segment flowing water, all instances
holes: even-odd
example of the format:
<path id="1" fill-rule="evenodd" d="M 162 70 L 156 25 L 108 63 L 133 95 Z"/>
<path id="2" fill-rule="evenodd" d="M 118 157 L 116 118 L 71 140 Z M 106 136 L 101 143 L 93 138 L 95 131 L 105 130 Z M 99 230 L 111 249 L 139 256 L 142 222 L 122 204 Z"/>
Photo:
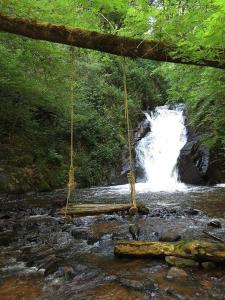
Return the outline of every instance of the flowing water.
<path id="1" fill-rule="evenodd" d="M 199 239 L 213 241 L 210 237 L 204 234 L 205 230 L 221 239 L 225 239 L 225 185 L 219 185 L 212 187 L 202 187 L 186 186 L 178 181 L 176 162 L 180 149 L 186 140 L 183 116 L 181 108 L 170 110 L 166 107 L 159 107 L 153 115 L 146 114 L 152 132 L 142 140 L 137 147 L 137 155 L 140 165 L 144 170 L 143 182 L 137 184 L 137 200 L 147 206 L 151 212 L 147 215 L 131 216 L 125 213 L 74 218 L 68 224 L 62 217 L 58 206 L 64 202 L 66 195 L 66 190 L 59 190 L 49 193 L 8 196 L 4 195 L 0 196 L 0 300 L 7 300 L 13 299 L 22 300 L 144 300 L 152 299 L 161 300 L 184 299 L 225 300 L 225 270 L 223 265 L 218 265 L 210 270 L 205 270 L 201 267 L 197 268 L 186 268 L 187 278 L 175 280 L 167 279 L 167 273 L 170 268 L 163 259 L 119 259 L 114 256 L 113 249 L 115 241 L 122 239 L 131 240 L 132 237 L 129 232 L 129 224 L 136 224 L 140 229 L 139 239 L 157 241 L 160 235 L 173 232 L 180 235 L 183 240 Z M 112 187 L 99 187 L 88 189 L 77 189 L 74 196 L 74 202 L 98 203 L 129 202 L 129 185 Z M 215 228 L 208 224 L 214 219 L 220 222 L 221 227 Z"/>
<path id="2" fill-rule="evenodd" d="M 136 148 L 136 154 L 139 167 L 143 169 L 144 175 L 142 187 L 151 191 L 170 191 L 183 190 L 186 186 L 178 181 L 178 174 L 176 166 L 177 160 L 181 149 L 185 144 L 187 140 L 186 133 L 186 129 L 184 124 L 183 107 L 184 106 L 180 105 L 173 109 L 169 109 L 168 106 L 157 107 L 156 110 L 150 114 L 146 112 L 144 113 L 150 128 L 150 133 L 140 141 Z M 140 189 L 140 184 L 138 188 Z"/>

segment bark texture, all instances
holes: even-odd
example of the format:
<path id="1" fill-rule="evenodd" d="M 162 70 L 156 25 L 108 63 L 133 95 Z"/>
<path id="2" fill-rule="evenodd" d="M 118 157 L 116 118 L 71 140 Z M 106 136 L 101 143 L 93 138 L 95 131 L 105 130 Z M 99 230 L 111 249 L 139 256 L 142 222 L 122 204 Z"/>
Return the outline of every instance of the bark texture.
<path id="1" fill-rule="evenodd" d="M 182 241 L 174 243 L 166 242 L 160 242 L 138 241 L 120 241 L 115 244 L 114 253 L 118 256 L 144 257 L 154 256 L 157 257 L 170 256 L 174 256 L 192 259 L 199 261 L 205 261 L 203 260 L 218 262 L 225 262 L 225 243 L 215 243 L 197 240 L 192 240 L 194 241 L 186 242 Z"/>
<path id="2" fill-rule="evenodd" d="M 110 213 L 122 211 L 126 211 L 130 209 L 131 208 L 131 204 L 101 204 L 98 203 L 94 204 L 70 204 L 68 207 L 67 211 L 67 215 L 73 216 L 88 215 L 96 215 L 106 213 Z M 61 211 L 62 214 L 64 214 L 66 209 L 64 207 Z"/>
<path id="3" fill-rule="evenodd" d="M 190 58 L 175 58 L 169 54 L 177 48 L 174 46 L 155 41 L 150 41 L 119 36 L 110 34 L 102 33 L 76 28 L 67 27 L 62 25 L 50 24 L 50 23 L 7 16 L 0 14 L 0 31 L 7 32 L 39 40 L 44 40 L 52 42 L 70 45 L 82 48 L 91 49 L 112 54 L 125 56 L 135 58 L 139 58 L 148 59 L 165 62 L 169 62 L 194 65 L 203 66 L 207 66 L 224 69 L 225 67 L 225 54 L 223 53 L 219 59 L 214 61 L 205 59 L 200 61 L 195 61 Z"/>

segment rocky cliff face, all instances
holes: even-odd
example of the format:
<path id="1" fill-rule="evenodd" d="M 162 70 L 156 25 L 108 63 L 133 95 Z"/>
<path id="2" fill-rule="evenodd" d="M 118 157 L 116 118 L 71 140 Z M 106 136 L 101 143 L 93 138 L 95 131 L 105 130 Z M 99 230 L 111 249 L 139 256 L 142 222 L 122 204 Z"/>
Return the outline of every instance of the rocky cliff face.
<path id="1" fill-rule="evenodd" d="M 181 150 L 180 153 L 177 164 L 178 168 L 179 177 L 180 181 L 189 184 L 201 185 L 209 183 L 209 176 L 208 176 L 210 161 L 210 154 L 209 150 L 205 147 L 200 145 L 199 139 L 196 137 L 194 138 L 190 138 Z"/>
<path id="2" fill-rule="evenodd" d="M 118 184 L 124 184 L 128 183 L 127 176 L 127 174 L 130 170 L 129 157 L 129 153 L 128 148 L 126 145 L 122 153 L 121 165 L 121 169 L 117 170 L 113 169 L 111 173 L 110 183 L 109 184 L 117 185 Z M 135 152 L 134 150 L 138 142 L 147 135 L 150 131 L 150 127 L 144 115 L 145 114 L 141 114 L 140 119 L 138 123 L 136 128 L 134 130 L 132 147 L 133 151 L 132 150 L 133 154 L 135 173 L 137 179 L 137 177 L 142 177 L 141 174 L 142 170 L 140 170 L 137 166 L 135 162 Z"/>
<path id="3" fill-rule="evenodd" d="M 210 185 L 218 183 L 225 181 L 225 176 L 222 164 L 220 162 L 218 153 L 216 153 L 215 149 L 211 150 L 201 144 L 201 134 L 194 134 L 192 130 L 188 127 L 188 137 L 187 142 L 181 150 L 180 153 L 177 164 L 179 176 L 180 181 L 187 184 L 200 185 Z"/>

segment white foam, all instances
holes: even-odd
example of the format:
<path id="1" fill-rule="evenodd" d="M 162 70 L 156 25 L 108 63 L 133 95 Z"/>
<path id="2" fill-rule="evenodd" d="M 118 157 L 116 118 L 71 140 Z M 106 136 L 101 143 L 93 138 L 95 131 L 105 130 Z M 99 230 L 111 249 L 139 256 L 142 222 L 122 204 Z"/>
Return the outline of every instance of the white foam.
<path id="1" fill-rule="evenodd" d="M 187 140 L 186 135 L 186 131 L 182 109 L 176 109 L 172 110 L 167 107 L 169 106 L 163 106 L 158 108 L 151 115 L 146 112 L 144 113 L 151 129 L 150 133 L 140 141 L 136 148 L 136 154 L 139 166 L 143 169 L 144 173 L 143 184 L 137 185 L 137 190 L 142 191 L 164 191 L 172 192 L 175 191 L 186 191 L 186 185 L 178 181 L 178 172 L 176 166 L 178 157 L 181 149 L 185 144 Z"/>

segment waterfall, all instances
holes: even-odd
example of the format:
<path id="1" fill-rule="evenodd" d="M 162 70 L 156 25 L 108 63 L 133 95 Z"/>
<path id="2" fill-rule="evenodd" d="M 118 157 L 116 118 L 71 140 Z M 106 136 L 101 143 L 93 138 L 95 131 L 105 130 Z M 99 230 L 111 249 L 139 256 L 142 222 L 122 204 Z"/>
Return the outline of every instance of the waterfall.
<path id="1" fill-rule="evenodd" d="M 186 142 L 186 129 L 184 124 L 183 105 L 178 105 L 171 109 L 167 106 L 157 107 L 153 113 L 144 112 L 146 120 L 149 124 L 151 131 L 143 138 L 140 141 L 136 147 L 136 156 L 138 168 L 142 168 L 143 174 L 142 183 L 137 184 L 137 190 L 164 191 L 168 191 L 183 190 L 186 186 L 178 181 L 178 172 L 176 166 L 177 160 L 181 149 Z"/>

